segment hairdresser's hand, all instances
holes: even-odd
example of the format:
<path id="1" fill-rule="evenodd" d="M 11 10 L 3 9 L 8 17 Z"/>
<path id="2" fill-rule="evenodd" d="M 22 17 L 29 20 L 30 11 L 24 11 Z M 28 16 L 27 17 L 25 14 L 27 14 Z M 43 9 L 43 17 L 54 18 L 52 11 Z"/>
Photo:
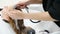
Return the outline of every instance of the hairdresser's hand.
<path id="1" fill-rule="evenodd" d="M 13 19 L 21 19 L 25 16 L 23 16 L 23 12 L 12 8 L 13 7 L 5 7 L 2 11 L 2 16 L 9 18 L 10 17 Z"/>
<path id="2" fill-rule="evenodd" d="M 9 21 L 10 19 L 8 18 L 10 18 L 6 12 L 5 7 L 1 12 L 1 17 L 5 20 Z"/>
<path id="3" fill-rule="evenodd" d="M 18 2 L 16 6 L 19 6 L 17 7 L 23 9 L 24 8 L 28 5 L 30 4 L 30 0 L 20 0 L 22 1 Z"/>

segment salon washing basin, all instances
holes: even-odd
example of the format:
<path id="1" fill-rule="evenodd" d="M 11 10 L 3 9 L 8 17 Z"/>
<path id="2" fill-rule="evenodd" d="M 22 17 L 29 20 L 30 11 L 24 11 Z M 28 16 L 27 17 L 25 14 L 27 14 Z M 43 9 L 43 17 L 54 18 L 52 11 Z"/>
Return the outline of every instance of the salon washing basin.
<path id="1" fill-rule="evenodd" d="M 25 24 L 25 26 L 28 26 L 34 29 L 36 32 L 35 32 L 36 34 L 43 34 L 43 32 L 44 30 L 48 30 L 51 34 L 54 34 L 53 32 L 59 31 L 60 29 L 57 25 L 53 22 L 52 21 L 41 21 L 39 23 L 33 23 L 30 21 L 30 19 L 24 19 L 24 24 Z M 2 21 L 2 19 L 0 18 L 0 34 L 15 34 L 15 33 L 11 27 L 8 23 L 6 23 L 4 21 Z M 29 13 L 34 13 L 34 12 L 44 12 L 43 7 L 42 7 L 42 4 L 31 4 L 31 5 L 28 5 L 28 8 L 29 8 Z M 4 6 L 7 6 L 7 5 L 9 6 L 12 5 L 12 2 L 13 2 L 13 3 L 15 6 L 16 2 L 19 2 L 17 0 L 0 0 L 0 8 L 3 8 Z M 23 11 L 27 13 L 27 11 L 25 9 L 22 9 Z M 38 21 L 38 20 L 33 20 L 33 21 Z M 46 32 L 45 34 L 47 34 Z M 12 2 L 9 1 L 12 1 Z M 6 2 L 6 1 L 8 1 Z M 6 30 L 8 30 L 6 31 Z M 20 1 L 20 0 L 19 0 Z M 3 2 L 2 1 L 3 1 Z"/>
<path id="2" fill-rule="evenodd" d="M 50 21 L 41 21 L 37 23 L 34 23 L 29 20 L 31 19 L 24 19 L 24 22 L 25 26 L 29 26 L 33 28 L 36 32 L 36 34 L 42 34 L 41 31 L 47 30 L 51 33 L 56 32 L 54 31 L 59 31 L 60 29 L 54 22 Z M 28 6 L 29 10 L 28 8 L 29 13 L 42 12 L 44 12 L 42 4 L 32 4 Z M 27 13 L 26 9 L 23 9 L 23 11 Z M 40 20 L 33 20 L 35 22 Z"/>

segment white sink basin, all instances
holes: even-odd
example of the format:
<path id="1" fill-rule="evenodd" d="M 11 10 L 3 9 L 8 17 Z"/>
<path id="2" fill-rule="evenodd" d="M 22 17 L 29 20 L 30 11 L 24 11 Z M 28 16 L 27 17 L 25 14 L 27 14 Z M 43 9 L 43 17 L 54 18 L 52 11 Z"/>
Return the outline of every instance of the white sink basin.
<path id="1" fill-rule="evenodd" d="M 28 19 L 24 19 L 24 22 L 25 26 L 29 26 L 33 28 L 36 32 L 36 34 L 41 34 L 40 31 L 47 30 L 52 33 L 53 32 L 60 30 L 59 29 L 59 28 L 54 22 L 50 21 L 42 21 L 38 23 L 33 23 Z M 15 34 L 15 33 L 10 26 L 10 25 L 2 21 L 1 17 L 0 19 L 0 34 Z M 27 6 L 29 7 L 29 11 L 30 13 L 37 12 L 44 12 L 43 7 L 42 9 L 42 4 L 34 4 Z M 16 3 L 17 2 L 19 2 L 17 0 L 13 0 L 12 2 L 10 2 L 11 0 L 7 0 L 3 1 L 5 0 L 0 0 L 0 8 L 3 8 L 5 6 L 12 5 L 12 3 L 13 1 L 14 6 Z M 27 14 L 26 10 L 23 9 L 23 12 L 24 10 Z M 35 19 L 35 21 L 36 21 L 36 20 Z M 2 22 L 3 22 L 3 23 L 2 24 Z"/>
<path id="2" fill-rule="evenodd" d="M 59 30 L 59 28 L 54 22 L 50 21 L 42 21 L 38 23 L 33 23 L 28 19 L 24 19 L 24 22 L 25 26 L 29 26 L 33 28 L 36 32 L 36 34 L 40 34 L 40 31 L 47 30 L 51 33 Z M 28 6 L 29 10 L 30 13 L 39 12 L 44 12 L 42 5 L 43 4 L 32 4 Z M 23 10 L 23 11 L 27 13 L 26 10 Z M 36 20 L 35 19 L 35 21 L 36 21 Z"/>

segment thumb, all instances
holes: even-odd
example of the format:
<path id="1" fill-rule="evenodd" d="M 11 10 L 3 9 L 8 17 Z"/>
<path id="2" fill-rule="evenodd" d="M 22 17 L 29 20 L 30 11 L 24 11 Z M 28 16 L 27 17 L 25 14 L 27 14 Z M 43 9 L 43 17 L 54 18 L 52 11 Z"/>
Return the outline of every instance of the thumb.
<path id="1" fill-rule="evenodd" d="M 14 6 L 6 6 L 2 9 L 10 11 L 13 10 L 14 10 Z"/>

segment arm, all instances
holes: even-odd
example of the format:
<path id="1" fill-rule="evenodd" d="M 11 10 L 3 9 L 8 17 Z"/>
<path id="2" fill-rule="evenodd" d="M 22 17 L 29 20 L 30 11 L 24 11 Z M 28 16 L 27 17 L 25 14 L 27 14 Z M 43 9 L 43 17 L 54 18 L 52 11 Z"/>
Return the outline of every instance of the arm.
<path id="1" fill-rule="evenodd" d="M 43 12 L 31 13 L 24 13 L 18 10 L 10 9 L 7 8 L 3 10 L 4 13 L 8 13 L 6 14 L 9 15 L 11 18 L 16 19 L 31 19 L 38 20 L 51 21 L 58 21 L 54 19 L 49 15 L 48 10 L 47 12 Z"/>
<path id="2" fill-rule="evenodd" d="M 48 12 L 49 11 L 43 12 L 31 13 L 24 13 L 18 10 L 9 9 L 11 10 L 9 10 L 8 8 L 2 11 L 5 11 L 1 13 L 6 14 L 6 12 L 8 16 L 9 15 L 12 19 L 14 16 L 14 19 L 31 19 L 38 20 L 51 21 L 57 21 L 51 17 Z M 5 16 L 4 15 L 4 17 L 5 17 Z"/>
<path id="3" fill-rule="evenodd" d="M 57 21 L 55 19 L 51 18 L 51 17 L 48 12 L 41 12 L 37 13 L 27 13 L 29 14 L 25 13 L 24 15 L 25 19 L 31 19 L 38 20 L 49 21 Z"/>
<path id="4" fill-rule="evenodd" d="M 38 4 L 42 3 L 42 0 L 30 0 L 30 3 L 33 4 Z"/>

